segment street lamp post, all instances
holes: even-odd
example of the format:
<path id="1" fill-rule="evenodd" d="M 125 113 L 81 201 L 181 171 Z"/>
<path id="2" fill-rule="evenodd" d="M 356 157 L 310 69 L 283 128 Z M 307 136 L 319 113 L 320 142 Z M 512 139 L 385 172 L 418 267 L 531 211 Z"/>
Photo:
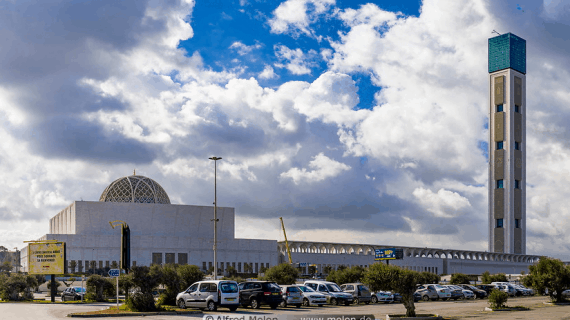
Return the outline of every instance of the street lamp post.
<path id="1" fill-rule="evenodd" d="M 214 160 L 215 166 L 215 191 L 214 212 L 214 242 L 213 246 L 214 256 L 214 280 L 217 280 L 217 221 L 218 223 L 217 214 L 217 160 L 221 160 L 223 158 L 219 157 L 211 157 L 208 159 L 213 160 Z"/>

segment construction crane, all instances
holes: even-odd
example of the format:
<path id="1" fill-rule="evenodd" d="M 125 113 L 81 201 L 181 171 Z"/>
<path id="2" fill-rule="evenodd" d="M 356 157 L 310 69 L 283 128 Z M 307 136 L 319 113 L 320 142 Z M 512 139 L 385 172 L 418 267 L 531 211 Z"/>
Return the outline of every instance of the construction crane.
<path id="1" fill-rule="evenodd" d="M 282 227 L 284 235 L 286 247 L 288 256 L 289 262 L 291 265 L 293 264 L 291 256 L 291 254 L 288 243 L 287 239 L 284 225 L 282 217 L 280 217 Z"/>

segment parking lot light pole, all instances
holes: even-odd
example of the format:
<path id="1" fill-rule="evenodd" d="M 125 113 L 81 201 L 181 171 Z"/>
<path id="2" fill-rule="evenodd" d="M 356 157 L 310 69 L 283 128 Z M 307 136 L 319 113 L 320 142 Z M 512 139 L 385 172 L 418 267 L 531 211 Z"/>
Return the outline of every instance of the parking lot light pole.
<path id="1" fill-rule="evenodd" d="M 210 157 L 209 159 L 214 161 L 215 165 L 215 191 L 214 212 L 214 242 L 213 246 L 214 256 L 214 280 L 217 280 L 217 221 L 218 223 L 217 214 L 217 160 L 221 160 L 223 158 L 219 157 Z"/>

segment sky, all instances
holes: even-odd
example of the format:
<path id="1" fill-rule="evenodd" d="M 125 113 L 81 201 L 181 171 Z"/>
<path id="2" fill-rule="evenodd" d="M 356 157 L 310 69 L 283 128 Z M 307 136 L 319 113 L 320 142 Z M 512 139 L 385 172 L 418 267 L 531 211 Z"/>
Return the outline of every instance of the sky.
<path id="1" fill-rule="evenodd" d="M 97 201 L 107 184 L 135 172 L 158 181 L 174 204 L 212 205 L 214 196 L 214 164 L 208 157 L 222 157 L 217 168 L 218 205 L 236 208 L 236 237 L 283 240 L 279 217 L 283 217 L 290 240 L 356 243 L 488 251 L 488 94 L 487 42 L 494 32 L 515 34 L 527 40 L 527 179 L 526 183 L 527 253 L 570 260 L 570 206 L 566 205 L 570 195 L 570 133 L 566 129 L 570 121 L 570 4 L 562 0 L 526 1 L 387 0 L 383 1 L 315 0 L 105 1 L 19 1 L 0 2 L 0 169 L 0 244 L 12 249 L 49 232 L 49 218 L 76 200 Z"/>

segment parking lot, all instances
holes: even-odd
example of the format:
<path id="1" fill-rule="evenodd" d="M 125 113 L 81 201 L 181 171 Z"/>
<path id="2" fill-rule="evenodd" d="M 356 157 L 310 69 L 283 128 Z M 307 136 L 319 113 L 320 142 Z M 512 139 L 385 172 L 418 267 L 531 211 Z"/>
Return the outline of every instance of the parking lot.
<path id="1" fill-rule="evenodd" d="M 561 319 L 570 320 L 570 306 L 549 306 L 542 304 L 549 299 L 545 297 L 522 297 L 520 298 L 510 298 L 507 304 L 511 306 L 523 306 L 530 307 L 531 311 L 495 312 L 487 312 L 483 309 L 488 306 L 487 300 L 445 301 L 421 302 L 416 303 L 416 313 L 435 313 L 451 319 L 543 319 L 547 320 Z M 338 306 L 326 305 L 322 307 L 280 308 L 273 310 L 266 306 L 259 309 L 240 308 L 235 312 L 230 312 L 226 309 L 222 308 L 214 312 L 205 312 L 201 314 L 178 316 L 167 315 L 147 317 L 151 319 L 164 320 L 186 319 L 190 318 L 203 319 L 205 315 L 222 315 L 234 317 L 246 316 L 245 320 L 249 320 L 249 315 L 268 317 L 272 315 L 301 315 L 312 316 L 325 315 L 372 314 L 377 319 L 385 319 L 386 314 L 401 314 L 406 311 L 402 304 L 374 304 L 362 305 Z M 71 304 L 41 304 L 19 303 L 0 303 L 0 314 L 2 319 L 49 319 L 65 319 L 69 313 L 104 309 L 114 304 L 87 304 L 83 305 Z M 123 317 L 111 317 L 106 319 L 126 319 Z"/>

